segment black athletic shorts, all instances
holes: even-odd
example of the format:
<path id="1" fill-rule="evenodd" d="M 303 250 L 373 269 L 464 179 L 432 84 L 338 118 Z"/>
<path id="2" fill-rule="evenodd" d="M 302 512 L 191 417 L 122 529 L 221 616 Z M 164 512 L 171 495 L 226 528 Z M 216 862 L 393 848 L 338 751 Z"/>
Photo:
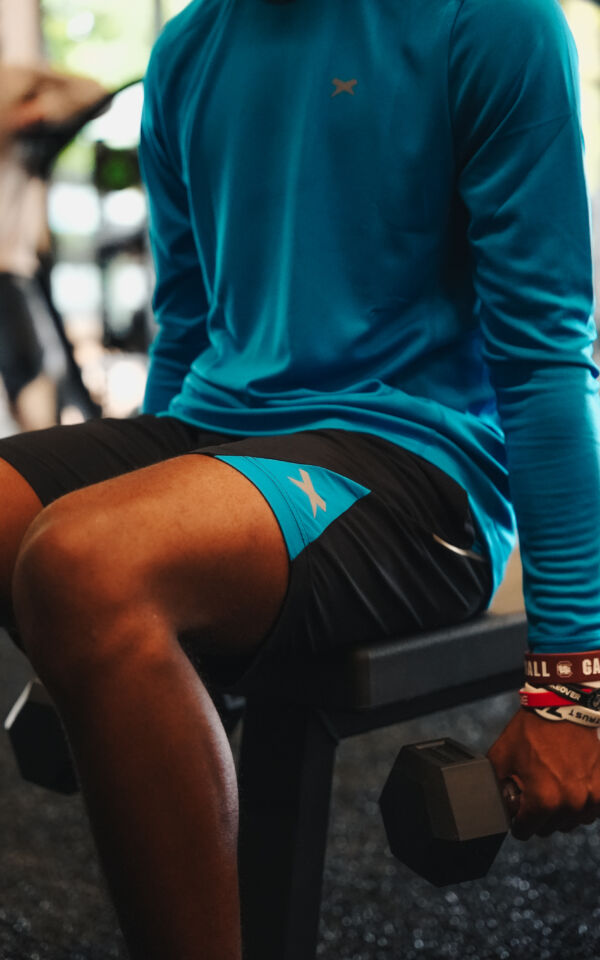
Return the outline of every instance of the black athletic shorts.
<path id="1" fill-rule="evenodd" d="M 418 456 L 376 436 L 337 429 L 323 429 L 278 436 L 233 437 L 207 432 L 172 418 L 144 415 L 128 420 L 103 419 L 72 426 L 57 427 L 0 440 L 0 457 L 10 463 L 30 484 L 44 505 L 74 490 L 176 456 L 196 452 L 216 456 L 247 476 L 263 492 L 279 523 L 290 555 L 290 585 L 276 624 L 255 656 L 212 661 L 219 682 L 233 691 L 237 680 L 258 669 L 264 657 L 275 659 L 317 656 L 344 646 L 396 637 L 467 620 L 488 606 L 492 587 L 491 567 L 479 543 L 465 490 L 445 473 Z"/>
<path id="2" fill-rule="evenodd" d="M 30 306 L 31 289 L 33 281 L 0 271 L 0 373 L 10 401 L 14 402 L 21 390 L 41 373 L 43 366 L 43 353 L 36 330 Z"/>

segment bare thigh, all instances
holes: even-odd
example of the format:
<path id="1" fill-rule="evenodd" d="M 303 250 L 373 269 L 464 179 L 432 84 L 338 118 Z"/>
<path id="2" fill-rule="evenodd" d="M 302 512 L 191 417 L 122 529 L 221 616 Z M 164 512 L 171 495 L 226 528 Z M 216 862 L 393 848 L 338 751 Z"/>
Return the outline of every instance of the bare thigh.
<path id="1" fill-rule="evenodd" d="M 15 562 L 23 537 L 31 522 L 42 509 L 42 505 L 38 497 L 31 487 L 15 469 L 5 461 L 0 459 L 0 499 L 1 505 L 0 518 L 0 624 L 7 626 L 11 620 L 10 607 L 11 585 Z"/>
<path id="2" fill-rule="evenodd" d="M 205 638 L 205 649 L 230 654 L 250 652 L 266 634 L 278 615 L 287 589 L 290 563 L 281 531 L 267 500 L 247 478 L 223 461 L 195 454 L 177 457 L 70 493 L 46 507 L 32 524 L 23 543 L 15 581 L 22 597 L 18 610 L 31 610 L 23 591 L 35 598 L 30 614 L 39 620 L 61 618 L 64 625 L 95 622 L 97 637 L 121 611 L 154 611 L 175 633 L 198 632 Z"/>

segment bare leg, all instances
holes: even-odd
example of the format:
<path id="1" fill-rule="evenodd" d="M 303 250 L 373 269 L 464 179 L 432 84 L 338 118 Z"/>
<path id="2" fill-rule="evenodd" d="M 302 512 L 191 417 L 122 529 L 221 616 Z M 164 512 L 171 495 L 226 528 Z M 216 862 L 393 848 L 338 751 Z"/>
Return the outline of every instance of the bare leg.
<path id="1" fill-rule="evenodd" d="M 5 461 L 0 460 L 0 625 L 7 627 L 12 624 L 11 601 L 11 582 L 16 559 L 22 540 L 29 525 L 42 508 L 39 498 L 19 473 Z"/>
<path id="2" fill-rule="evenodd" d="M 57 702 L 70 738 L 100 855 L 132 958 L 141 960 L 239 960 L 241 955 L 237 866 L 237 787 L 229 744 L 206 690 L 177 644 L 178 631 L 197 629 L 205 648 L 229 654 L 254 650 L 273 622 L 286 592 L 289 563 L 281 532 L 264 498 L 244 477 L 216 459 L 188 455 L 78 492 L 53 503 L 29 529 L 16 567 L 14 597 L 18 622 L 29 656 Z"/>
<path id="3" fill-rule="evenodd" d="M 240 960 L 241 951 L 237 866 L 237 786 L 230 746 L 210 697 L 184 655 L 178 651 L 167 632 L 150 617 L 145 623 L 142 616 L 133 631 L 165 651 L 163 655 L 131 654 L 103 671 L 102 681 L 85 687 L 80 700 L 58 694 L 58 701 L 71 743 L 100 857 L 131 956 L 137 960 Z M 129 641 L 126 624 L 111 624 L 115 642 Z"/>
<path id="4" fill-rule="evenodd" d="M 55 385 L 51 379 L 44 374 L 40 374 L 20 391 L 14 403 L 12 412 L 21 430 L 25 432 L 49 427 L 57 424 L 57 394 Z"/>

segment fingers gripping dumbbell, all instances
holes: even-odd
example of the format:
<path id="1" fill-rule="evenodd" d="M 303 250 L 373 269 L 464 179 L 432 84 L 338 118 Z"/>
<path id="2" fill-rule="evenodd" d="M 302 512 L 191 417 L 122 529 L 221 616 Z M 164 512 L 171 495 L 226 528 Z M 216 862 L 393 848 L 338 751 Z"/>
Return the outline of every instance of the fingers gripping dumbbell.
<path id="1" fill-rule="evenodd" d="M 490 760 L 451 739 L 439 739 L 402 747 L 380 797 L 379 803 L 392 853 L 417 873 L 437 886 L 480 878 L 487 873 L 510 827 L 510 819 L 518 812 L 519 790 L 514 781 L 508 780 L 500 786 Z"/>

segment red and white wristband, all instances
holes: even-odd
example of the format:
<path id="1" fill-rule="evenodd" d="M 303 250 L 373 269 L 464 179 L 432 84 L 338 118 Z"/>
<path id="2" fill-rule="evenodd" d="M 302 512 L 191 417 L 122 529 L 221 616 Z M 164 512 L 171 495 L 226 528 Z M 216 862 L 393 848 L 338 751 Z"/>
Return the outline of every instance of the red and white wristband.
<path id="1" fill-rule="evenodd" d="M 526 683 L 519 692 L 522 706 L 551 721 L 567 721 L 589 727 L 600 727 L 600 683 L 596 682 L 592 685 L 560 684 L 550 684 L 544 687 L 539 687 Z"/>
<path id="2" fill-rule="evenodd" d="M 600 652 L 587 651 L 567 654 L 527 654 L 525 660 L 526 682 L 520 691 L 521 705 L 550 721 L 565 721 L 598 729 L 600 737 Z"/>

